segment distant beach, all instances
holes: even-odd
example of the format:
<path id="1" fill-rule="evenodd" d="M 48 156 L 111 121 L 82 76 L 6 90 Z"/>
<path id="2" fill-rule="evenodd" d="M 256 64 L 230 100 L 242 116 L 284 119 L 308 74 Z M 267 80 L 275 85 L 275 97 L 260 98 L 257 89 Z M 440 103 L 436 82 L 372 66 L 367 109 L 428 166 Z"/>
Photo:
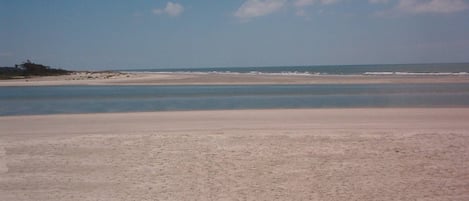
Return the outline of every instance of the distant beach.
<path id="1" fill-rule="evenodd" d="M 270 74 L 247 74 L 213 73 L 168 72 L 164 73 L 152 72 L 143 73 L 131 72 L 77 72 L 70 75 L 26 78 L 22 79 L 0 80 L 0 86 L 50 86 L 73 85 L 241 85 L 252 84 L 256 85 L 277 84 L 368 84 L 391 83 L 469 83 L 469 75 L 463 74 L 453 74 L 449 75 L 445 74 L 437 75 L 420 75 L 384 74 L 362 75 L 294 75 L 286 74 L 282 75 Z"/>

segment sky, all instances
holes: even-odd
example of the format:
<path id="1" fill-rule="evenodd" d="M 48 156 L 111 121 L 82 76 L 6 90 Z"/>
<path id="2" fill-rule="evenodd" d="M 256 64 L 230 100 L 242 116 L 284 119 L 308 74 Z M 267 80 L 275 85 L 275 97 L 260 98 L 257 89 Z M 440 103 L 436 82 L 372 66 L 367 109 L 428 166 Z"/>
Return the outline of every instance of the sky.
<path id="1" fill-rule="evenodd" d="M 79 70 L 166 68 L 257 66 L 315 65 L 382 64 L 469 62 L 469 0 L 195 0 L 99 0 L 0 0 L 0 66 L 12 66 L 28 60 L 54 67 Z"/>

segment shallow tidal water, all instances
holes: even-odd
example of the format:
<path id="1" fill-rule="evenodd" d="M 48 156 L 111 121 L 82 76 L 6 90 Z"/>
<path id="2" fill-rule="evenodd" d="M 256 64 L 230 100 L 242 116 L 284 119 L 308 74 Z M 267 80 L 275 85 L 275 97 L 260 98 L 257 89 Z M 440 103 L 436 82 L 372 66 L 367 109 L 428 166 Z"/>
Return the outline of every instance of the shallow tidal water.
<path id="1" fill-rule="evenodd" d="M 241 109 L 269 109 L 292 108 L 349 108 L 372 107 L 460 107 L 469 106 L 469 84 L 323 84 L 319 85 L 261 85 L 223 86 L 51 86 L 29 87 L 0 87 L 0 116 L 13 115 L 54 114 L 120 112 L 165 111 L 196 110 Z"/>

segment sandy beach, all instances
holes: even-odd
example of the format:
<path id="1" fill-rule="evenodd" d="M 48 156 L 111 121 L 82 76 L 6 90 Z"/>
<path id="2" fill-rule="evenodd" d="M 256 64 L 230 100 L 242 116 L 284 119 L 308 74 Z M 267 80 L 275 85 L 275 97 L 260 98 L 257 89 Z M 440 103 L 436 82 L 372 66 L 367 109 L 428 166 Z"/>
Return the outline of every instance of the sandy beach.
<path id="1" fill-rule="evenodd" d="M 260 85 L 265 84 L 373 84 L 396 83 L 404 84 L 417 83 L 469 83 L 469 75 L 283 75 L 255 74 L 209 74 L 187 73 L 136 73 L 114 72 L 77 72 L 70 75 L 42 77 L 35 77 L 23 79 L 0 80 L 0 86 L 51 86 L 74 85 L 237 85 L 256 84 Z"/>
<path id="2" fill-rule="evenodd" d="M 327 0 L 152 1 L 70 1 L 0 0 L 0 99 L 0 201 L 363 201 L 469 201 L 469 0 L 367 0 L 363 1 Z"/>
<path id="3" fill-rule="evenodd" d="M 165 200 L 360 200 L 364 201 L 385 200 L 469 200 L 469 108 L 409 109 L 321 109 L 203 111 L 60 115 L 24 116 L 0 117 L 0 200 Z"/>

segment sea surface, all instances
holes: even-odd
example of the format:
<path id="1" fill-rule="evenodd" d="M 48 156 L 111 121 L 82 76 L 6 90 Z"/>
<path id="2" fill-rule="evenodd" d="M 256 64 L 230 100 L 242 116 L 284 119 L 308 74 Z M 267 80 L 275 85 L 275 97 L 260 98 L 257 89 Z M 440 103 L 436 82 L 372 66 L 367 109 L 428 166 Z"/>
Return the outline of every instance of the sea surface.
<path id="1" fill-rule="evenodd" d="M 159 111 L 201 110 L 236 109 L 325 108 L 354 108 L 377 107 L 469 107 L 469 84 L 319 84 L 315 85 L 264 85 L 258 86 L 254 85 L 228 86 L 49 86 L 27 87 L 0 87 L 0 116 L 17 115 L 92 113 L 124 112 Z"/>
<path id="2" fill-rule="evenodd" d="M 338 65 L 316 66 L 285 66 L 263 67 L 223 67 L 201 68 L 177 68 L 167 69 L 163 68 L 155 69 L 143 69 L 121 70 L 125 72 L 154 72 L 165 73 L 200 73 L 243 74 L 277 74 L 300 75 L 397 75 L 469 75 L 469 63 L 449 63 L 447 64 L 394 64 L 356 65 Z"/>

